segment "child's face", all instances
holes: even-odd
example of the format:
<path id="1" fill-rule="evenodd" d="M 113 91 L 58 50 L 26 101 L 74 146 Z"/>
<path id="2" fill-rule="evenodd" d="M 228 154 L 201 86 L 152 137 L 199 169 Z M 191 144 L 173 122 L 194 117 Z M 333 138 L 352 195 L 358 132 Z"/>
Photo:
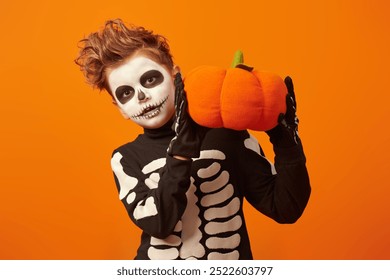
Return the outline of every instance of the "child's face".
<path id="1" fill-rule="evenodd" d="M 143 55 L 135 55 L 118 67 L 111 69 L 107 72 L 108 83 L 116 104 L 123 115 L 143 127 L 152 129 L 161 127 L 169 120 L 171 119 L 174 113 L 174 95 L 175 89 L 173 79 L 173 73 L 170 73 L 165 67 L 151 59 Z"/>

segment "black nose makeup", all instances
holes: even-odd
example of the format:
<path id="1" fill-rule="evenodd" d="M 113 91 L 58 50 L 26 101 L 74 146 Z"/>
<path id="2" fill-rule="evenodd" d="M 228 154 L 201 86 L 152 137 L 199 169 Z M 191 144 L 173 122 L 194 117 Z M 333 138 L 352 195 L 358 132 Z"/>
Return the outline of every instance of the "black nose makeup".
<path id="1" fill-rule="evenodd" d="M 141 101 L 143 101 L 146 97 L 145 93 L 141 90 L 139 90 L 138 93 L 138 99 Z"/>

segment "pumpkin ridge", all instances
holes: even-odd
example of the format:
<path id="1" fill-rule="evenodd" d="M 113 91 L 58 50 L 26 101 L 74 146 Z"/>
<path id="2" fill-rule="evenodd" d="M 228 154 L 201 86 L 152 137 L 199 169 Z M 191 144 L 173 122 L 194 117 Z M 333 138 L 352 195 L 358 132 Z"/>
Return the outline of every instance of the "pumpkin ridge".
<path id="1" fill-rule="evenodd" d="M 223 127 L 227 127 L 225 125 L 225 122 L 222 113 L 224 110 L 224 103 L 223 103 L 225 91 L 225 85 L 226 79 L 228 75 L 228 70 L 225 69 L 225 74 L 221 88 L 221 92 L 219 100 L 220 106 L 220 116 L 222 123 Z"/>
<path id="2" fill-rule="evenodd" d="M 261 121 L 264 117 L 264 108 L 265 104 L 264 95 L 264 91 L 263 84 L 261 80 L 258 75 L 256 75 L 258 71 L 252 71 L 253 74 L 256 78 L 256 80 L 261 90 L 259 93 L 261 92 L 261 94 L 259 94 L 260 104 L 262 104 L 261 110 L 259 110 L 258 115 L 259 113 L 259 118 Z"/>

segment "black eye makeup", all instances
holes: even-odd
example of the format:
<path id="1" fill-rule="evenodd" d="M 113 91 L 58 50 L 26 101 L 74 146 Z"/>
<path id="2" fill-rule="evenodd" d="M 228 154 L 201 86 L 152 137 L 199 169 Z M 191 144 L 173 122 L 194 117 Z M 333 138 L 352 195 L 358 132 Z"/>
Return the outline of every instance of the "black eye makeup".
<path id="1" fill-rule="evenodd" d="M 133 87 L 126 85 L 122 85 L 124 86 L 120 86 L 115 90 L 115 94 L 118 100 L 121 104 L 124 104 L 131 100 L 135 93 L 134 88 L 131 88 Z"/>
<path id="2" fill-rule="evenodd" d="M 152 70 L 145 72 L 140 78 L 140 82 L 143 87 L 148 88 L 152 88 L 160 84 L 164 81 L 164 77 L 162 73 L 160 71 L 156 70 Z"/>

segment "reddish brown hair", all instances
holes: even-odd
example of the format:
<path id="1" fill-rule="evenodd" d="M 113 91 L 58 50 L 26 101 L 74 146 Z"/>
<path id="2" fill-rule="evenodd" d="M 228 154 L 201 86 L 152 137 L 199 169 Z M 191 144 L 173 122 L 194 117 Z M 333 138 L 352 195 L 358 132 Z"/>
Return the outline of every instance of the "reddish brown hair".
<path id="1" fill-rule="evenodd" d="M 155 34 L 151 31 L 145 29 L 144 27 L 134 26 L 127 27 L 120 18 L 113 20 L 108 20 L 102 30 L 92 33 L 87 37 L 83 39 L 79 42 L 80 51 L 78 56 L 75 60 L 75 63 L 80 66 L 80 70 L 84 73 L 85 78 L 90 85 L 101 90 L 106 89 L 111 95 L 106 76 L 107 68 L 115 67 L 123 62 L 129 57 L 136 53 L 140 52 L 166 67 L 170 70 L 174 67 L 173 61 L 169 46 L 165 37 Z"/>

